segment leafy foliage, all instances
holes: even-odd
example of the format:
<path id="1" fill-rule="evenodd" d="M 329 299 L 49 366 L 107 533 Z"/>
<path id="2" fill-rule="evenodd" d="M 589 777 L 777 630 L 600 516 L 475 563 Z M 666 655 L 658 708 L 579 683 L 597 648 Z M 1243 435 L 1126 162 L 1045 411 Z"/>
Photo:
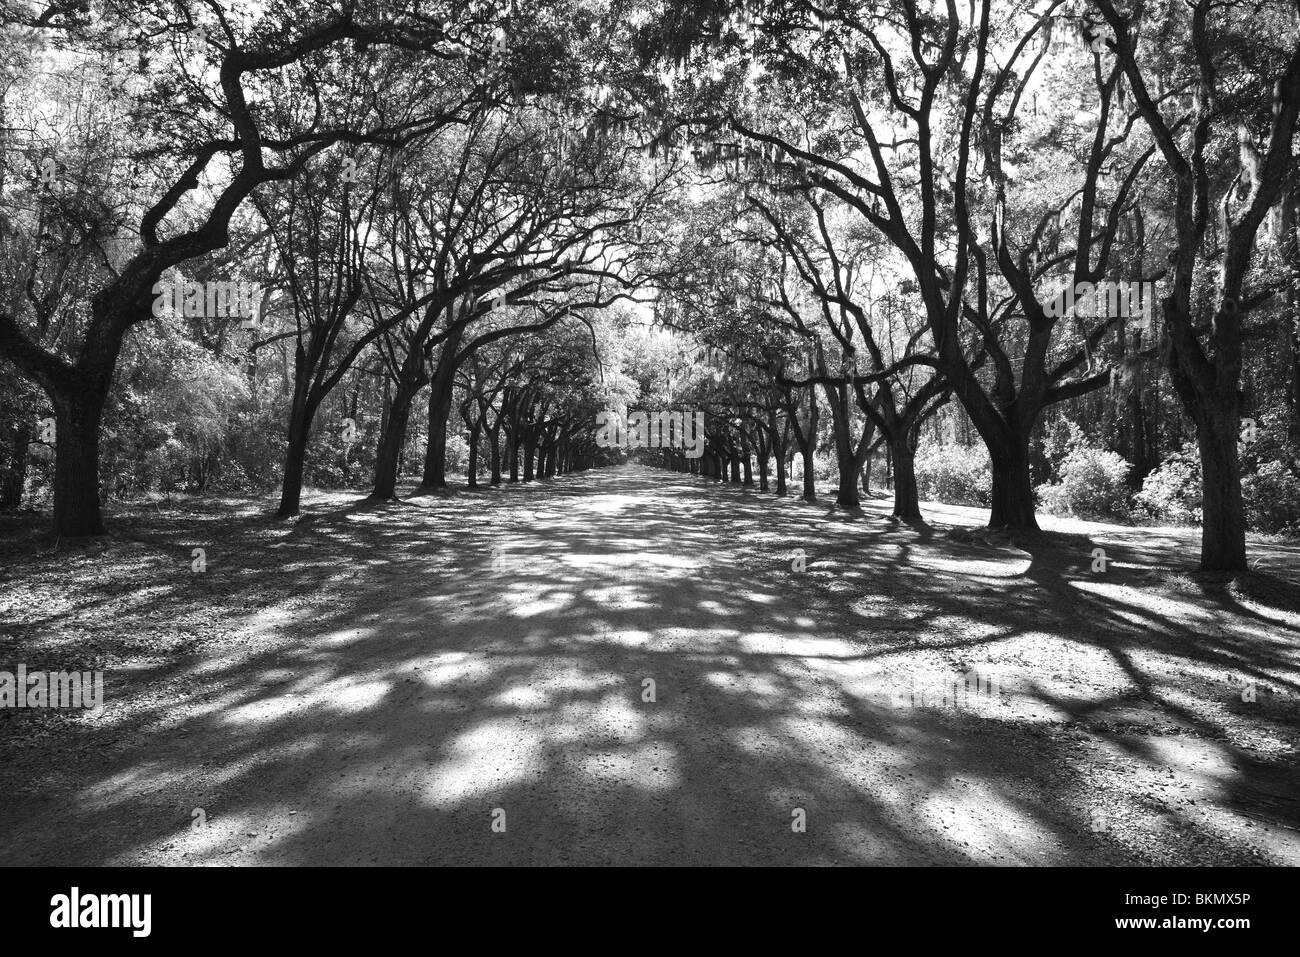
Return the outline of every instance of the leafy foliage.
<path id="1" fill-rule="evenodd" d="M 1141 490 L 1135 497 L 1135 503 L 1150 516 L 1160 521 L 1182 524 L 1188 524 L 1200 521 L 1201 480 L 1199 458 L 1193 445 L 1188 444 L 1178 452 L 1170 456 L 1148 475 Z"/>
<path id="2" fill-rule="evenodd" d="M 1133 466 L 1115 452 L 1082 444 L 1066 453 L 1059 466 L 1060 481 L 1039 486 L 1036 491 L 1040 503 L 1048 512 L 1084 518 L 1122 518 L 1128 515 L 1128 494 L 1127 477 Z"/>
<path id="3" fill-rule="evenodd" d="M 918 452 L 915 462 L 918 490 L 921 498 L 952 504 L 982 506 L 988 506 L 991 490 L 991 466 L 987 450 L 983 446 L 952 444 L 926 446 Z"/>

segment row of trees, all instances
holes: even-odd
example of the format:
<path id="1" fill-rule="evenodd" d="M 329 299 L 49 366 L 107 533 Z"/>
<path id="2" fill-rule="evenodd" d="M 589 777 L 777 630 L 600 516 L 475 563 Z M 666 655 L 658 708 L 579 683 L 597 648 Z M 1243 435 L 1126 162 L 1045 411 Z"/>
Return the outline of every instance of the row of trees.
<path id="1" fill-rule="evenodd" d="M 133 409 L 131 387 L 152 342 L 185 343 L 194 368 L 238 398 L 205 408 L 212 427 L 176 437 L 213 471 L 243 442 L 248 463 L 274 450 L 282 515 L 295 514 L 315 446 L 350 421 L 375 497 L 391 498 L 414 453 L 424 489 L 446 485 L 449 456 L 463 440 L 469 477 L 546 474 L 597 460 L 590 433 L 597 409 L 627 402 L 705 410 L 709 445 L 699 465 L 669 452 L 670 464 L 720 474 L 803 458 L 803 495 L 814 497 L 819 444 L 834 457 L 839 506 L 856 507 L 874 455 L 886 454 L 898 517 L 920 517 L 914 459 L 925 432 L 972 431 L 991 461 L 990 526 L 1036 528 L 1033 481 L 1045 418 L 1103 423 L 1143 477 L 1177 441 L 1176 401 L 1198 445 L 1206 569 L 1244 568 L 1241 420 L 1287 421 L 1273 459 L 1292 469 L 1300 425 L 1294 129 L 1300 101 L 1296 10 L 1290 4 L 1042 2 L 1028 4 L 813 0 L 634 0 L 604 4 L 283 2 L 242 14 L 219 1 L 6 5 L 4 135 L 0 356 L 24 376 L 3 384 L 16 409 L 9 465 L 23 461 L 44 392 L 55 418 L 54 519 L 60 535 L 100 531 L 100 436 Z M 159 282 L 237 280 L 269 290 L 252 327 L 154 309 Z M 1062 310 L 1061 291 L 1112 283 L 1156 290 L 1148 309 Z M 636 332 L 648 317 L 672 335 Z M 250 433 L 281 432 L 275 449 Z"/>
<path id="2" fill-rule="evenodd" d="M 365 379 L 382 384 L 372 495 L 393 497 L 416 399 L 426 395 L 423 488 L 445 486 L 447 426 L 457 414 L 490 445 L 496 475 L 503 432 L 512 471 L 522 450 L 524 475 L 574 466 L 586 440 L 575 409 L 599 380 L 570 335 L 645 287 L 652 238 L 644 231 L 666 202 L 673 166 L 647 169 L 594 79 L 600 60 L 588 50 L 593 13 L 546 4 L 530 11 L 490 4 L 278 4 L 252 15 L 218 3 L 109 3 L 5 9 L 8 70 L 0 96 L 6 128 L 3 174 L 5 269 L 9 295 L 0 315 L 0 355 L 47 395 L 54 419 L 53 526 L 61 536 L 102 532 L 100 437 L 129 333 L 153 323 L 180 324 L 180 337 L 243 367 L 243 390 L 256 398 L 280 359 L 284 396 L 279 515 L 297 513 L 310 444 L 321 408 L 349 384 L 355 410 Z M 235 283 L 264 290 L 257 313 L 245 321 L 158 306 L 159 290 L 174 284 Z M 10 472 L 21 472 L 32 432 L 15 429 Z"/>
<path id="3" fill-rule="evenodd" d="M 896 514 L 917 515 L 910 463 L 917 428 L 948 395 L 956 399 L 989 451 L 992 467 L 991 527 L 1036 528 L 1030 442 L 1044 410 L 1110 385 L 1127 387 L 1138 368 L 1161 362 L 1195 431 L 1202 475 L 1203 569 L 1242 569 L 1246 561 L 1240 454 L 1243 349 L 1252 337 L 1281 341 L 1290 352 L 1286 394 L 1295 420 L 1295 124 L 1300 105 L 1300 48 L 1295 7 L 1285 4 L 1095 4 L 1057 0 L 1031 5 L 946 2 L 928 7 L 901 0 L 883 4 L 786 2 L 680 4 L 641 36 L 644 61 L 678 73 L 672 112 L 682 127 L 713 142 L 701 155 L 721 211 L 714 242 L 730 281 L 679 283 L 665 321 L 688 331 L 751 371 L 733 411 L 764 410 L 768 443 L 780 444 L 771 410 L 784 408 L 790 432 L 803 449 L 819 414 L 810 388 L 820 387 L 833 421 L 841 506 L 856 505 L 859 469 L 877 434 L 889 446 L 897 473 Z M 1160 291 L 1152 314 L 1137 317 L 1115 308 L 1090 317 L 1053 308 L 1060 290 L 1109 281 L 1152 285 Z M 1261 271 L 1257 238 L 1267 217 L 1281 269 Z"/>

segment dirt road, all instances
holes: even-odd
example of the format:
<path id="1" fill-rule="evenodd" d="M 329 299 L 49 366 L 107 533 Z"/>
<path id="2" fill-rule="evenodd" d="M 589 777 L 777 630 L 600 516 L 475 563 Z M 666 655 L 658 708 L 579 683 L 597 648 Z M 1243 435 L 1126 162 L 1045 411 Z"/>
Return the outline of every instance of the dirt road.
<path id="1" fill-rule="evenodd" d="M 1300 863 L 1297 754 L 1300 627 L 1296 548 L 1256 547 L 1269 578 L 1244 591 L 1191 577 L 1195 532 L 1055 523 L 1063 534 L 1021 549 L 972 532 L 985 516 L 977 509 L 928 508 L 929 528 L 894 524 L 882 500 L 855 516 L 686 476 L 625 466 L 524 486 L 375 506 L 339 494 L 311 498 L 308 518 L 286 526 L 266 519 L 264 502 L 237 502 L 117 518 L 124 531 L 107 542 L 41 551 L 8 541 L 2 555 L 0 626 L 20 608 L 41 611 L 3 629 L 0 666 L 103 668 L 108 703 L 100 714 L 0 711 L 0 863 L 291 864 L 869 864 Z M 192 571 L 193 548 L 205 548 L 206 571 Z M 1092 571 L 1095 547 L 1107 551 L 1106 572 Z"/>

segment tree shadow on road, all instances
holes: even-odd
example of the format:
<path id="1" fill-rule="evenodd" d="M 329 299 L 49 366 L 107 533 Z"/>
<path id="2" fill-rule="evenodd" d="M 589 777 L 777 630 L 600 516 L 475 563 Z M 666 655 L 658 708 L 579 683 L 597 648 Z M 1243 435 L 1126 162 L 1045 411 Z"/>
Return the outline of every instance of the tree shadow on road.
<path id="1" fill-rule="evenodd" d="M 1179 586 L 1181 556 L 1159 546 L 1117 551 L 1107 574 L 1090 575 L 1086 538 L 1019 549 L 957 540 L 941 522 L 917 527 L 887 520 L 885 501 L 851 517 L 670 473 L 628 467 L 505 487 L 495 496 L 423 497 L 400 508 L 368 507 L 338 495 L 312 504 L 313 521 L 283 528 L 251 516 L 145 520 L 93 564 L 69 569 L 50 556 L 5 573 L 7 579 L 62 598 L 3 643 L 5 653 L 54 666 L 91 633 L 116 633 L 104 647 L 109 705 L 100 717 L 49 718 L 8 711 L 0 783 L 9 793 L 0 826 L 24 837 L 0 850 L 2 863 L 550 864 L 555 863 L 1249 863 L 1295 859 L 1296 810 L 1275 796 L 1296 791 L 1295 771 L 1277 744 L 1295 741 L 1298 619 L 1282 610 Z M 998 693 L 924 701 L 935 683 L 977 669 L 1000 676 Z M 209 572 L 190 572 L 187 545 L 209 541 Z M 1244 680 L 1265 688 L 1250 708 L 1232 700 Z M 1253 843 L 1236 833 L 1243 815 L 1260 826 Z"/>

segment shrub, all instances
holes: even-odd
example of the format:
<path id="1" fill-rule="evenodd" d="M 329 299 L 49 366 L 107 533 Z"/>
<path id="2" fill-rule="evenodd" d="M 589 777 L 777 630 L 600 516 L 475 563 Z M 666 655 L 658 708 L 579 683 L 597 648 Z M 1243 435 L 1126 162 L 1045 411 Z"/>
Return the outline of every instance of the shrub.
<path id="1" fill-rule="evenodd" d="M 1069 451 L 1061 461 L 1058 470 L 1060 479 L 1059 483 L 1040 485 L 1036 491 L 1043 508 L 1050 513 L 1070 515 L 1083 518 L 1122 518 L 1128 515 L 1126 479 L 1133 466 L 1121 456 L 1110 450 L 1085 445 Z"/>
<path id="2" fill-rule="evenodd" d="M 986 448 L 982 446 L 945 445 L 923 446 L 915 457 L 915 469 L 919 496 L 925 499 L 960 505 L 989 506 L 991 502 L 991 464 Z"/>
<path id="3" fill-rule="evenodd" d="M 1156 520 L 1176 524 L 1195 524 L 1201 521 L 1201 473 L 1198 453 L 1194 444 L 1189 443 L 1180 451 L 1171 455 L 1146 477 L 1142 489 L 1134 498 L 1136 505 Z"/>
<path id="4" fill-rule="evenodd" d="M 1243 476 L 1242 487 L 1246 520 L 1251 529 L 1268 532 L 1300 531 L 1300 479 L 1282 462 L 1275 460 L 1261 463 L 1256 472 Z"/>
<path id="5" fill-rule="evenodd" d="M 1256 420 L 1254 441 L 1244 440 L 1239 446 L 1242 469 L 1242 489 L 1247 525 L 1252 529 L 1265 532 L 1300 532 L 1300 448 L 1289 434 L 1290 416 L 1285 408 L 1265 410 Z"/>
<path id="6" fill-rule="evenodd" d="M 287 440 L 282 424 L 272 421 L 271 416 L 244 410 L 238 416 L 234 428 L 219 460 L 219 467 L 211 487 L 213 491 L 229 493 L 278 490 L 287 451 Z"/>

